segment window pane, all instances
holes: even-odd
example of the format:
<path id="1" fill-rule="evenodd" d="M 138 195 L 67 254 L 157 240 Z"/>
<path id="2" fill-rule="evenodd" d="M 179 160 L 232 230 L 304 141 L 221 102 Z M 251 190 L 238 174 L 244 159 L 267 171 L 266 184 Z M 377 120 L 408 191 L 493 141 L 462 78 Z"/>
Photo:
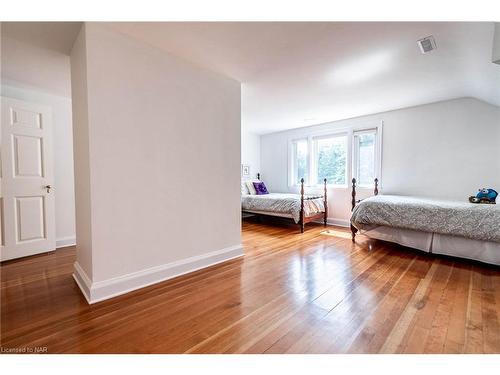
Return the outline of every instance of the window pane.
<path id="1" fill-rule="evenodd" d="M 316 142 L 316 147 L 317 179 L 316 183 L 321 184 L 326 177 L 328 184 L 341 185 L 346 185 L 346 167 L 347 145 L 347 139 L 346 135 L 341 137 L 337 137 L 324 139 L 318 139 Z"/>
<path id="2" fill-rule="evenodd" d="M 375 141 L 376 133 L 368 133 L 366 134 L 361 134 L 357 136 L 358 162 L 357 170 L 359 185 L 370 186 L 372 185 L 375 177 Z"/>
<path id="3" fill-rule="evenodd" d="M 308 144 L 307 140 L 301 140 L 295 142 L 295 148 L 294 157 L 295 161 L 294 170 L 294 174 L 295 184 L 299 184 L 302 177 L 307 183 L 308 179 L 308 168 L 307 164 L 308 156 Z"/>

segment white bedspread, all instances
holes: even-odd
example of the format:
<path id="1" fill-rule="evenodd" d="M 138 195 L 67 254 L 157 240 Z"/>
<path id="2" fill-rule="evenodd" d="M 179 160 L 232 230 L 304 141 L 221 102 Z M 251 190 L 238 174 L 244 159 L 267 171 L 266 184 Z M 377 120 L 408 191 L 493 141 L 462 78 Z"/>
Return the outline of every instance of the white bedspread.
<path id="1" fill-rule="evenodd" d="M 242 210 L 247 211 L 256 211 L 269 213 L 269 215 L 276 213 L 289 216 L 298 224 L 300 218 L 301 195 L 297 194 L 271 193 L 270 194 L 260 195 L 242 195 L 241 199 L 242 205 Z M 317 213 L 324 212 L 324 206 L 323 197 L 319 195 L 305 195 L 304 206 L 304 213 L 306 217 L 311 216 Z"/>
<path id="2" fill-rule="evenodd" d="M 379 195 L 364 200 L 356 206 L 352 214 L 351 221 L 354 226 L 359 229 L 366 229 L 370 226 L 379 225 L 435 233 L 458 236 L 478 240 L 500 242 L 500 205 L 478 204 L 428 199 L 403 196 Z"/>

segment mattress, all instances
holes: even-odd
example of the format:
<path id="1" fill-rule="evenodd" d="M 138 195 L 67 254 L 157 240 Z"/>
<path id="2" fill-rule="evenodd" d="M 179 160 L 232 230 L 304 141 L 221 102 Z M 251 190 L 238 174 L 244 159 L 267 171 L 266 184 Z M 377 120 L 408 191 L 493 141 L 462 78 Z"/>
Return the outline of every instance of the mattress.
<path id="1" fill-rule="evenodd" d="M 242 195 L 241 199 L 242 211 L 264 214 L 274 216 L 287 217 L 292 218 L 297 224 L 300 219 L 301 197 L 299 194 L 292 194 L 270 193 L 271 194 L 259 195 Z M 325 211 L 323 197 L 319 195 L 304 195 L 304 213 L 306 217 L 312 216 Z"/>
<path id="2" fill-rule="evenodd" d="M 354 208 L 350 222 L 358 229 L 366 229 L 372 226 L 380 226 L 396 228 L 463 237 L 470 239 L 494 242 L 500 243 L 500 205 L 475 204 L 467 202 L 459 202 L 391 195 L 378 195 L 364 200 Z"/>

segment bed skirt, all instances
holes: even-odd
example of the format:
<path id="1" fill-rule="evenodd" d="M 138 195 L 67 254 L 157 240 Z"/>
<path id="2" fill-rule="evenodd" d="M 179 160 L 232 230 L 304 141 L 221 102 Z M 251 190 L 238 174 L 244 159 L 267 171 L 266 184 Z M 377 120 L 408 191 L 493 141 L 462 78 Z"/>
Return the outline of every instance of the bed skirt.
<path id="1" fill-rule="evenodd" d="M 475 260 L 490 264 L 500 265 L 500 243 L 487 241 L 483 241 L 456 236 L 418 231 L 407 229 L 394 228 L 385 226 L 375 226 L 370 228 L 366 227 L 359 232 L 371 238 L 395 243 L 412 248 L 435 254 L 439 254 L 457 257 Z"/>

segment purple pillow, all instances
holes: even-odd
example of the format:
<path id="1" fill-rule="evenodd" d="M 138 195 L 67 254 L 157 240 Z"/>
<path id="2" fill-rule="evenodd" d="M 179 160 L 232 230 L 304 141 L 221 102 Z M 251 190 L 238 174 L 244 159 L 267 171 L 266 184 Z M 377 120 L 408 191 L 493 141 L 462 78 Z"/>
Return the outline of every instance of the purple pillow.
<path id="1" fill-rule="evenodd" d="M 253 182 L 254 188 L 255 186 L 256 194 L 258 195 L 262 195 L 269 194 L 269 193 L 264 183 L 265 182 Z"/>

